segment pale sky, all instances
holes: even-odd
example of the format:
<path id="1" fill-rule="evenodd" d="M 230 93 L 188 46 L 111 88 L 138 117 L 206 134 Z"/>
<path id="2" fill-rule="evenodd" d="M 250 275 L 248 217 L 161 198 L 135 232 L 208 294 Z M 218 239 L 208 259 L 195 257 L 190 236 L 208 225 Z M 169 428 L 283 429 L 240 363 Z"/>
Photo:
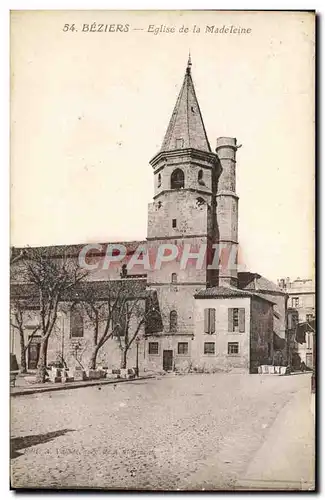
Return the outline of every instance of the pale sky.
<path id="1" fill-rule="evenodd" d="M 237 193 L 239 197 L 239 243 L 248 270 L 259 272 L 268 278 L 310 276 L 313 272 L 314 230 L 314 16 L 308 13 L 170 12 L 82 11 L 20 12 L 12 13 L 11 64 L 11 244 L 15 246 L 85 243 L 145 239 L 147 231 L 147 206 L 153 195 L 153 175 L 149 161 L 159 150 L 183 80 L 189 48 L 192 56 L 192 76 L 210 143 L 214 151 L 218 135 L 235 137 L 242 146 L 237 155 Z M 96 23 L 96 30 L 100 24 L 129 24 L 129 32 L 82 32 L 82 25 Z M 246 35 L 205 33 L 206 26 L 251 28 L 251 33 Z M 149 25 L 175 27 L 175 33 L 148 33 Z M 76 31 L 62 32 L 66 23 L 75 25 Z M 189 28 L 189 33 L 178 33 L 183 24 Z M 193 33 L 193 25 L 200 27 L 200 33 Z"/>

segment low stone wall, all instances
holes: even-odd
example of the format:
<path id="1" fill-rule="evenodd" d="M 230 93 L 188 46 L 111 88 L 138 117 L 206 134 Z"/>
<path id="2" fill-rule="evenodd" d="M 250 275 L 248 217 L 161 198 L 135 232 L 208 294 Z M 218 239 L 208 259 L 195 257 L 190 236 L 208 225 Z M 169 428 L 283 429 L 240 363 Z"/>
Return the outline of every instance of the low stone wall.
<path id="1" fill-rule="evenodd" d="M 288 367 L 284 366 L 282 366 L 266 365 L 262 365 L 258 367 L 258 374 L 269 374 L 286 375 L 288 372 L 289 374 Z"/>
<path id="2" fill-rule="evenodd" d="M 106 378 L 117 379 L 117 378 L 128 379 L 132 379 L 136 377 L 135 369 L 131 368 L 132 369 L 107 369 L 106 372 Z"/>

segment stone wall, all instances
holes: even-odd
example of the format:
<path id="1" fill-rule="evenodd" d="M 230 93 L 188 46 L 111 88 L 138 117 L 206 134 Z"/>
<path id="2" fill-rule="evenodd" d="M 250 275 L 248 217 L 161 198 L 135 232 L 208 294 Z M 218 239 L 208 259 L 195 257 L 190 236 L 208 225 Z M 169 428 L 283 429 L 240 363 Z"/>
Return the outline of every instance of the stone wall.
<path id="1" fill-rule="evenodd" d="M 173 370 L 186 372 L 189 371 L 192 365 L 191 361 L 192 347 L 192 335 L 187 335 L 169 334 L 171 335 L 151 336 L 147 337 L 145 341 L 145 357 L 144 366 L 146 371 L 162 372 L 163 368 L 163 355 L 165 350 L 172 350 L 172 366 Z M 149 354 L 149 344 L 152 342 L 158 342 L 158 354 Z M 179 354 L 178 349 L 178 343 L 187 343 L 188 347 L 188 350 L 187 354 Z"/>
<path id="2" fill-rule="evenodd" d="M 50 363 L 58 360 L 62 355 L 69 368 L 72 368 L 79 365 L 77 358 L 85 368 L 88 368 L 91 353 L 92 343 L 92 328 L 84 316 L 84 333 L 82 337 L 72 338 L 70 330 L 70 313 L 67 304 L 64 304 L 59 312 L 55 327 L 50 336 L 48 347 L 47 362 Z M 97 365 L 103 365 L 114 368 L 119 368 L 121 360 L 121 352 L 117 338 L 110 338 L 98 352 Z M 30 334 L 38 321 L 38 311 L 28 311 L 25 317 L 25 342 L 27 343 Z M 16 329 L 11 328 L 11 351 L 16 355 L 18 363 L 20 363 L 20 350 L 19 335 Z M 143 366 L 144 356 L 144 329 L 142 326 L 138 334 L 141 339 L 139 346 L 139 361 Z M 128 367 L 134 367 L 136 360 L 136 345 L 134 341 L 128 354 Z M 141 312 L 139 318 L 132 318 L 130 325 L 130 336 L 134 332 L 141 318 Z M 35 342 L 40 341 L 39 337 L 35 336 Z M 28 352 L 25 357 L 28 363 Z M 99 332 L 103 332 L 103 324 Z"/>
<path id="3" fill-rule="evenodd" d="M 184 236 L 207 235 L 208 220 L 206 203 L 209 203 L 211 197 L 190 191 L 182 190 L 175 190 L 161 195 L 159 199 L 149 205 L 148 210 L 148 239 L 155 238 L 167 238 L 172 239 L 176 237 Z M 205 204 L 200 205 L 197 198 L 201 198 L 205 200 Z M 172 219 L 176 219 L 176 227 L 172 227 Z"/>
<path id="4" fill-rule="evenodd" d="M 257 373 L 258 366 L 265 364 L 271 364 L 273 361 L 273 308 L 272 304 L 263 300 L 253 297 L 251 300 L 251 332 L 250 355 L 250 368 L 252 373 Z"/>

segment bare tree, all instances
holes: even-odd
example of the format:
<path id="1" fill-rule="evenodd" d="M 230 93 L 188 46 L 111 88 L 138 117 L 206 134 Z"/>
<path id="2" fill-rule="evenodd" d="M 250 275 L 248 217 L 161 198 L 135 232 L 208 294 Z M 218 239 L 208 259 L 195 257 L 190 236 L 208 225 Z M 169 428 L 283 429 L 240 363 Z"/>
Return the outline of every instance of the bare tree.
<path id="1" fill-rule="evenodd" d="M 97 356 L 99 351 L 108 340 L 114 336 L 122 324 L 122 312 L 123 312 L 130 293 L 124 281 L 117 281 L 105 282 L 104 286 L 105 290 L 97 286 L 96 288 L 88 286 L 84 287 L 84 291 L 79 301 L 85 313 L 86 322 L 89 326 L 92 332 L 91 339 L 91 350 L 88 368 L 92 369 L 96 369 Z M 113 325 L 113 318 L 115 320 Z"/>
<path id="2" fill-rule="evenodd" d="M 52 332 L 57 318 L 59 303 L 87 274 L 85 270 L 80 268 L 76 260 L 63 253 L 59 256 L 54 256 L 51 252 L 51 248 L 28 248 L 21 257 L 19 261 L 21 278 L 22 281 L 30 286 L 30 292 L 36 299 L 39 311 L 40 352 L 37 369 L 36 379 L 39 383 L 45 381 L 47 359 L 47 351 L 49 338 Z"/>
<path id="3" fill-rule="evenodd" d="M 13 328 L 18 331 L 19 335 L 20 345 L 20 369 L 21 373 L 27 373 L 26 352 L 29 346 L 35 335 L 40 328 L 39 323 L 35 326 L 26 342 L 25 341 L 24 331 L 25 331 L 26 324 L 25 316 L 28 310 L 28 303 L 24 300 L 17 299 L 11 301 L 11 319 L 10 323 Z"/>
<path id="4" fill-rule="evenodd" d="M 152 314 L 156 312 L 148 294 L 136 298 L 127 300 L 123 305 L 122 309 L 118 310 L 119 316 L 116 331 L 116 336 L 118 337 L 120 352 L 121 350 L 121 363 L 120 367 L 123 369 L 127 368 L 127 359 L 130 348 L 140 332 L 141 328 L 145 326 L 147 321 Z"/>

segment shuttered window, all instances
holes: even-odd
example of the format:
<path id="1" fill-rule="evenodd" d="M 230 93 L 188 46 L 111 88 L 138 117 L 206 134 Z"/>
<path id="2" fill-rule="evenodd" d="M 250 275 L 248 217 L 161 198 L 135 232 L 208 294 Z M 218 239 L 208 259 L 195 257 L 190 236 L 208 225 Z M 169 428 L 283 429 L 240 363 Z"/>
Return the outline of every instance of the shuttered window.
<path id="1" fill-rule="evenodd" d="M 239 332 L 241 333 L 245 332 L 245 308 L 240 308 L 239 311 Z"/>
<path id="2" fill-rule="evenodd" d="M 231 332 L 238 332 L 242 333 L 245 332 L 245 308 L 229 308 L 228 311 L 228 331 Z"/>
<path id="3" fill-rule="evenodd" d="M 216 319 L 215 310 L 214 308 L 208 308 L 204 309 L 204 332 L 208 334 L 211 334 L 215 333 L 215 323 Z"/>

